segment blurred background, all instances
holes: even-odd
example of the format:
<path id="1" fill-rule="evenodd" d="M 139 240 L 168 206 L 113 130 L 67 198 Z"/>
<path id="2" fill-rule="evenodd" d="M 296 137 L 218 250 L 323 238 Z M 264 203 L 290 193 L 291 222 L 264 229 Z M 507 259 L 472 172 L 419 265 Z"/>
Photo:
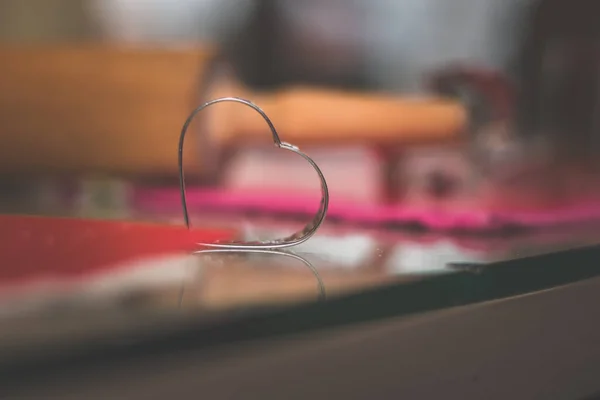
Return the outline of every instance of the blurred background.
<path id="1" fill-rule="evenodd" d="M 0 37 L 2 49 L 0 115 L 2 206 L 5 211 L 57 212 L 59 208 L 89 215 L 122 216 L 145 206 L 139 187 L 168 188 L 176 181 L 176 143 L 181 125 L 193 107 L 218 96 L 239 95 L 251 99 L 267 111 L 285 140 L 310 148 L 329 176 L 334 198 L 357 207 L 378 207 L 382 203 L 437 210 L 479 209 L 483 211 L 550 208 L 592 197 L 595 152 L 597 148 L 597 32 L 592 1 L 524 0 L 497 1 L 487 0 L 375 0 L 371 1 L 201 0 L 80 0 L 3 0 L 0 4 Z M 267 152 L 269 135 L 259 119 L 241 107 L 226 105 L 198 117 L 189 140 L 186 171 L 192 184 L 235 193 L 261 192 L 289 181 L 313 183 L 292 162 Z M 216 206 L 205 197 L 196 207 Z"/>
<path id="2" fill-rule="evenodd" d="M 53 0 L 44 2 L 3 0 L 0 5 L 0 37 L 3 47 L 0 104 L 2 194 L 4 208 L 34 208 L 38 213 L 62 205 L 65 195 L 78 204 L 114 202 L 109 208 L 132 206 L 131 187 L 125 181 L 169 187 L 176 173 L 175 149 L 178 132 L 188 113 L 202 102 L 220 95 L 245 95 L 268 111 L 285 140 L 314 148 L 329 173 L 334 193 L 355 205 L 394 202 L 446 209 L 468 203 L 482 209 L 536 207 L 587 196 L 597 140 L 597 29 L 592 19 L 594 2 L 580 0 L 568 5 L 558 0 L 530 0 L 390 1 L 182 0 L 177 2 L 156 0 Z M 266 161 L 287 166 L 268 178 L 255 160 L 264 160 L 264 152 L 248 149 L 269 138 L 260 121 L 238 106 L 224 106 L 211 117 L 201 116 L 189 145 L 188 174 L 197 184 L 217 186 L 222 189 L 257 187 L 262 190 L 267 181 L 285 182 L 293 167 L 276 158 Z M 546 182 L 550 166 L 570 173 Z M 359 173 L 361 184 L 348 186 L 348 178 Z"/>
<path id="3" fill-rule="evenodd" d="M 302 2 L 287 0 L 1 0 L 0 11 L 0 212 L 126 219 L 159 219 L 181 224 L 176 147 L 182 125 L 192 109 L 219 96 L 244 96 L 267 111 L 283 140 L 300 146 L 322 166 L 331 188 L 330 217 L 342 223 L 420 225 L 430 229 L 473 229 L 475 233 L 507 225 L 531 226 L 586 222 L 600 218 L 600 198 L 596 184 L 598 140 L 598 10 L 595 1 L 525 0 L 307 0 Z M 209 108 L 194 119 L 186 140 L 184 163 L 192 212 L 199 214 L 245 215 L 252 213 L 287 216 L 313 213 L 318 205 L 318 183 L 308 165 L 278 152 L 272 145 L 267 127 L 255 112 L 233 103 Z"/>
<path id="4" fill-rule="evenodd" d="M 0 115 L 2 211 L 69 212 L 118 218 L 146 207 L 142 187 L 162 188 L 163 195 L 176 181 L 176 146 L 181 125 L 194 107 L 219 95 L 241 95 L 258 103 L 271 116 L 284 139 L 309 148 L 330 177 L 334 199 L 354 207 L 374 207 L 384 203 L 437 210 L 538 208 L 588 196 L 596 146 L 597 38 L 593 21 L 593 2 L 577 1 L 567 7 L 562 1 L 422 0 L 381 0 L 365 1 L 313 0 L 300 2 L 281 0 L 86 0 L 3 0 L 0 4 L 0 37 L 2 50 Z M 286 184 L 293 173 L 305 192 L 313 182 L 291 160 L 283 159 L 268 146 L 269 135 L 259 119 L 240 106 L 223 105 L 199 116 L 189 140 L 185 171 L 193 185 L 234 192 L 238 197 Z M 558 173 L 548 182 L 548 168 L 558 168 L 569 176 Z M 208 207 L 206 197 L 196 207 Z"/>

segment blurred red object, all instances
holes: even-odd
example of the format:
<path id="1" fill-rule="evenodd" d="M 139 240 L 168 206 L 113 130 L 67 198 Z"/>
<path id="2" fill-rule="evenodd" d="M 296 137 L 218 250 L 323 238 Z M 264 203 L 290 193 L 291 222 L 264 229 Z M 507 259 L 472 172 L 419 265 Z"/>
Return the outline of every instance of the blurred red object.
<path id="1" fill-rule="evenodd" d="M 0 217 L 0 287 L 4 288 L 29 281 L 47 278 L 76 279 L 93 274 L 107 272 L 136 259 L 155 257 L 169 254 L 189 252 L 197 248 L 197 242 L 212 242 L 232 237 L 233 232 L 219 229 L 195 229 L 189 230 L 184 226 L 178 226 L 110 221 L 44 217 L 4 215 Z"/>

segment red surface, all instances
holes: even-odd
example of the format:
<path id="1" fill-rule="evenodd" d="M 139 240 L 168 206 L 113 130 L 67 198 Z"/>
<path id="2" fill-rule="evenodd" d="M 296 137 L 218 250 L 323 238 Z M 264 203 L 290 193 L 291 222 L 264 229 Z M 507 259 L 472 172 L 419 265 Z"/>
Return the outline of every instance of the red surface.
<path id="1" fill-rule="evenodd" d="M 230 238 L 234 232 L 222 230 L 198 229 L 188 230 L 184 227 L 166 225 L 60 218 L 0 215 L 0 286 L 5 287 L 26 281 L 43 279 L 47 277 L 63 279 L 78 279 L 90 274 L 105 272 L 130 260 L 190 251 L 197 248 L 196 242 L 210 242 Z"/>

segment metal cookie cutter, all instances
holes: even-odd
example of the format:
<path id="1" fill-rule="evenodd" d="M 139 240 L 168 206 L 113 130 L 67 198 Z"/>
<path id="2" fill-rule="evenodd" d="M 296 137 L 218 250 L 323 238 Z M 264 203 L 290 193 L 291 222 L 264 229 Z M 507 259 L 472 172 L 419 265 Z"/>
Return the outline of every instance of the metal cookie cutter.
<path id="1" fill-rule="evenodd" d="M 291 144 L 282 142 L 272 122 L 261 108 L 247 100 L 235 97 L 225 97 L 210 101 L 196 108 L 190 115 L 183 126 L 180 136 L 178 154 L 181 201 L 184 219 L 187 228 L 191 227 L 186 197 L 183 161 L 183 152 L 185 136 L 189 126 L 196 115 L 209 106 L 224 102 L 236 102 L 250 107 L 260 114 L 266 122 L 271 131 L 273 141 L 276 147 L 297 154 L 306 160 L 313 168 L 319 177 L 321 189 L 321 199 L 319 208 L 312 220 L 308 222 L 302 230 L 284 238 L 264 241 L 234 241 L 226 243 L 198 243 L 201 248 L 193 253 L 197 255 L 212 255 L 220 254 L 224 256 L 257 254 L 270 255 L 278 255 L 299 261 L 312 271 L 316 279 L 318 287 L 318 297 L 321 301 L 325 299 L 325 288 L 317 269 L 307 260 L 299 255 L 284 250 L 296 246 L 310 239 L 317 231 L 326 217 L 329 203 L 329 190 L 324 176 L 317 164 L 297 147 Z M 179 302 L 181 308 L 185 289 L 185 283 L 182 284 Z"/>
<path id="2" fill-rule="evenodd" d="M 226 243 L 197 243 L 203 247 L 242 251 L 253 251 L 283 249 L 299 245 L 312 237 L 320 227 L 326 216 L 329 203 L 329 192 L 326 180 L 318 165 L 306 154 L 297 147 L 286 142 L 282 142 L 272 122 L 262 109 L 250 101 L 235 97 L 225 97 L 210 101 L 196 108 L 190 115 L 184 124 L 180 135 L 178 157 L 181 200 L 185 224 L 190 229 L 190 224 L 185 187 L 183 160 L 183 152 L 185 136 L 189 126 L 196 115 L 208 107 L 223 102 L 236 102 L 250 107 L 260 114 L 266 122 L 271 131 L 273 141 L 276 147 L 296 154 L 302 157 L 311 165 L 318 175 L 321 186 L 321 196 L 320 207 L 311 221 L 307 223 L 303 229 L 293 234 L 283 238 L 273 240 L 248 242 L 240 241 L 234 241 Z"/>

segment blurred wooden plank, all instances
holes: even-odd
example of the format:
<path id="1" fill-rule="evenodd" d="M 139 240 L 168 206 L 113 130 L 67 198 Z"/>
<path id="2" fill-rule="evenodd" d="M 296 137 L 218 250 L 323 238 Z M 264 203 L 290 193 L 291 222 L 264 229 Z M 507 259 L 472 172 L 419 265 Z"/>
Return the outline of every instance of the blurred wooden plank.
<path id="1" fill-rule="evenodd" d="M 176 172 L 178 135 L 184 120 L 198 101 L 197 92 L 203 69 L 212 52 L 208 47 L 173 49 L 134 49 L 96 46 L 64 47 L 14 47 L 0 48 L 0 88 L 0 173 L 71 173 L 146 174 Z M 191 134 L 188 149 L 194 149 L 193 138 Z M 186 157 L 192 164 L 197 157 Z"/>

